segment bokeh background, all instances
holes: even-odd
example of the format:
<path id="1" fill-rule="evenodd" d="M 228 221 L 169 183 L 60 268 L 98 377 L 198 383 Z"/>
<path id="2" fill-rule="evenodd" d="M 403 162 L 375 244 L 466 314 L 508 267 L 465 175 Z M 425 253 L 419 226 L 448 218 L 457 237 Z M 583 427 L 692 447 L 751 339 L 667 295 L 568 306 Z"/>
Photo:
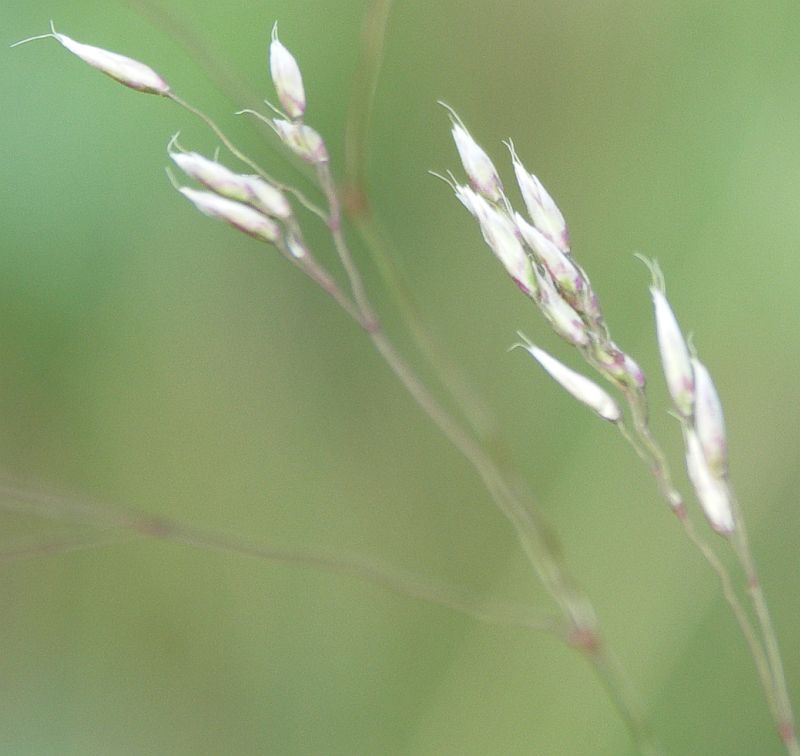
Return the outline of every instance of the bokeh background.
<path id="1" fill-rule="evenodd" d="M 339 169 L 366 0 L 200 3 L 7 0 L 0 5 L 3 172 L 0 194 L 0 464 L 3 479 L 57 495 L 44 509 L 1 495 L 0 754 L 21 754 L 621 754 L 633 752 L 625 731 L 585 661 L 550 637 L 489 625 L 348 578 L 148 537 L 69 553 L 44 553 L 42 546 L 109 535 L 101 514 L 89 525 L 60 496 L 126 507 L 280 547 L 360 555 L 464 586 L 472 593 L 547 607 L 507 523 L 492 506 L 473 471 L 411 402 L 363 337 L 329 301 L 277 255 L 197 213 L 173 191 L 164 175 L 166 141 L 179 129 L 186 147 L 211 151 L 218 145 L 204 128 L 167 101 L 130 92 L 93 71 L 49 40 L 9 51 L 10 42 L 45 31 L 50 17 L 67 35 L 142 59 L 160 71 L 178 92 L 219 119 L 242 147 L 286 180 L 309 187 L 260 129 L 232 112 L 271 94 L 265 50 L 273 19 L 303 68 L 309 99 L 308 120 L 324 134 Z M 567 362 L 579 364 L 503 274 L 447 188 L 425 172 L 458 166 L 438 97 L 453 105 L 512 181 L 501 138 L 513 137 L 521 157 L 548 185 L 569 219 L 574 249 L 594 282 L 616 339 L 650 374 L 655 423 L 685 489 L 678 429 L 666 411 L 641 252 L 661 260 L 673 306 L 717 380 L 729 426 L 732 470 L 778 629 L 796 707 L 800 707 L 799 477 L 800 259 L 800 6 L 792 2 L 615 1 L 474 2 L 395 0 L 369 139 L 372 201 L 425 319 L 496 416 L 512 461 L 536 493 L 540 508 L 559 533 L 571 568 L 590 595 L 666 751 L 673 754 L 780 754 L 750 658 L 710 573 L 656 495 L 653 484 L 620 437 L 558 389 L 523 353 L 506 353 L 519 328 Z M 420 361 L 363 247 L 354 245 L 388 329 L 416 364 Z M 325 234 L 305 219 L 320 258 L 335 265 Z"/>

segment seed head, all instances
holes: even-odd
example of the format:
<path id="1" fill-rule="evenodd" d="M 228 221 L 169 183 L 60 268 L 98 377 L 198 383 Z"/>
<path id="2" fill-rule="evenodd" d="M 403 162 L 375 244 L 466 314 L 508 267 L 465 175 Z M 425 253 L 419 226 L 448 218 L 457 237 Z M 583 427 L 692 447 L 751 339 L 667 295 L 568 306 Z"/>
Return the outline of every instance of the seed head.
<path id="1" fill-rule="evenodd" d="M 233 200 L 223 197 L 211 192 L 200 191 L 185 187 L 180 187 L 179 191 L 194 204 L 199 211 L 210 217 L 217 218 L 242 231 L 258 239 L 274 244 L 278 243 L 281 238 L 281 229 L 277 223 L 249 206 Z"/>
<path id="2" fill-rule="evenodd" d="M 300 69 L 295 59 L 285 46 L 278 40 L 277 23 L 273 27 L 270 46 L 270 73 L 279 99 L 289 117 L 294 119 L 303 117 L 306 105 L 304 88 Z"/>
<path id="3" fill-rule="evenodd" d="M 721 534 L 726 535 L 732 533 L 735 527 L 730 491 L 724 478 L 715 475 L 706 460 L 700 440 L 693 429 L 687 429 L 685 436 L 687 470 L 702 508 L 712 528 Z"/>
<path id="4" fill-rule="evenodd" d="M 621 417 L 621 412 L 616 402 L 605 391 L 592 381 L 569 368 L 555 358 L 534 345 L 519 333 L 524 343 L 516 345 L 523 347 L 560 385 L 577 399 L 591 408 L 601 417 L 612 422 L 618 421 Z"/>
<path id="5" fill-rule="evenodd" d="M 564 217 L 550 195 L 535 175 L 528 172 L 517 156 L 512 142 L 509 140 L 506 144 L 511 153 L 514 170 L 518 185 L 530 217 L 537 229 L 555 244 L 563 253 L 569 253 L 570 248 L 568 232 Z"/>
<path id="6" fill-rule="evenodd" d="M 694 427 L 706 462 L 713 475 L 720 478 L 724 478 L 727 472 L 727 448 L 725 426 L 721 403 L 708 371 L 704 365 L 696 358 L 692 358 L 692 364 L 694 371 L 695 388 L 694 409 Z"/>
<path id="7" fill-rule="evenodd" d="M 502 183 L 498 173 L 490 158 L 471 136 L 456 113 L 444 103 L 440 102 L 450 113 L 452 124 L 452 135 L 460 158 L 468 179 L 472 188 L 488 200 L 496 203 L 502 196 Z"/>
<path id="8" fill-rule="evenodd" d="M 78 42 L 63 34 L 56 32 L 51 21 L 51 33 L 37 36 L 15 43 L 19 45 L 36 39 L 51 38 L 56 39 L 60 44 L 85 62 L 124 85 L 141 92 L 163 95 L 169 94 L 170 89 L 167 83 L 150 67 L 140 62 L 125 56 L 94 46 Z"/>
<path id="9" fill-rule="evenodd" d="M 320 134 L 310 127 L 300 123 L 295 123 L 282 119 L 274 118 L 271 122 L 275 131 L 284 144 L 305 161 L 314 164 L 328 162 L 329 156 L 325 144 Z"/>

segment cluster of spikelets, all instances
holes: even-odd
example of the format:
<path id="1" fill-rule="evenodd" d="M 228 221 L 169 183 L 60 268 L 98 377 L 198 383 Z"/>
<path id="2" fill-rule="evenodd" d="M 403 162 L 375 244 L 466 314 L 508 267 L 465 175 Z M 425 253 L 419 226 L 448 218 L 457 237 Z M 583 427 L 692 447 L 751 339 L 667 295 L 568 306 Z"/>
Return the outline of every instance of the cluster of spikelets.
<path id="1" fill-rule="evenodd" d="M 169 155 L 185 174 L 210 191 L 205 191 L 187 187 L 175 187 L 205 215 L 219 219 L 257 239 L 276 245 L 284 252 L 296 258 L 301 258 L 307 253 L 289 202 L 281 188 L 256 175 L 237 174 L 220 163 L 196 153 L 176 149 L 178 142 L 175 137 L 170 143 Z M 304 160 L 313 164 L 327 163 L 328 154 L 323 140 L 317 132 L 302 122 L 305 109 L 305 94 L 301 74 L 296 60 L 279 40 L 275 26 L 272 32 L 269 57 L 270 71 L 279 100 L 285 111 L 276 110 L 278 117 L 268 118 L 255 114 L 268 123 L 285 145 Z M 131 58 L 94 46 L 78 42 L 56 31 L 52 23 L 50 33 L 23 40 L 18 45 L 36 39 L 53 38 L 83 61 L 124 85 L 141 92 L 176 98 L 165 80 L 149 66 Z"/>
<path id="2" fill-rule="evenodd" d="M 513 209 L 498 172 L 488 155 L 475 141 L 456 114 L 451 110 L 453 138 L 469 183 L 461 185 L 451 174 L 447 180 L 457 197 L 478 223 L 484 240 L 522 292 L 536 304 L 555 332 L 579 350 L 585 361 L 621 391 L 631 405 L 645 406 L 645 378 L 639 366 L 613 342 L 588 276 L 572 255 L 565 218 L 539 179 L 525 168 L 510 141 L 506 143 L 511 155 L 515 177 L 527 211 L 527 219 Z M 665 295 L 663 278 L 657 264 L 646 261 L 653 275 L 652 296 L 655 312 L 658 343 L 668 388 L 683 429 L 688 473 L 707 519 L 717 532 L 728 535 L 734 529 L 732 498 L 727 479 L 725 427 L 719 399 L 706 367 L 691 353 Z M 568 367 L 521 335 L 523 347 L 559 384 L 603 418 L 623 427 L 623 414 L 617 402 L 597 384 Z M 671 495 L 671 506 L 680 506 L 680 499 Z"/>
<path id="3" fill-rule="evenodd" d="M 447 179 L 456 195 L 478 223 L 484 239 L 523 293 L 535 302 L 555 332 L 579 350 L 585 361 L 623 393 L 631 407 L 646 407 L 644 375 L 635 361 L 618 347 L 611 338 L 589 278 L 572 255 L 567 227 L 562 213 L 537 177 L 526 170 L 509 140 L 507 144 L 528 218 L 513 210 L 495 166 L 451 109 L 453 137 L 470 185 L 459 184 L 452 175 Z M 658 341 L 668 387 L 685 437 L 687 470 L 706 516 L 715 530 L 726 535 L 734 530 L 732 498 L 727 479 L 725 431 L 720 402 L 707 370 L 690 351 L 664 294 L 663 278 L 656 264 L 649 263 L 653 276 L 652 296 L 655 308 Z M 202 214 L 219 219 L 257 239 L 274 245 L 295 262 L 314 263 L 284 190 L 260 175 L 238 174 L 216 161 L 178 148 L 174 137 L 168 153 L 178 167 L 206 190 L 175 186 Z M 283 111 L 273 107 L 278 117 L 269 118 L 248 110 L 269 125 L 288 148 L 306 162 L 323 169 L 329 158 L 323 138 L 303 121 L 307 99 L 297 61 L 279 40 L 274 26 L 269 51 L 270 74 Z M 53 38 L 83 61 L 132 89 L 178 100 L 164 79 L 147 65 L 128 57 L 76 41 L 56 31 L 51 23 L 51 33 L 27 39 Z M 603 418 L 624 428 L 624 420 L 619 405 L 605 390 L 522 337 L 524 347 L 554 379 Z M 668 495 L 669 503 L 676 509 L 682 506 L 678 493 Z"/>

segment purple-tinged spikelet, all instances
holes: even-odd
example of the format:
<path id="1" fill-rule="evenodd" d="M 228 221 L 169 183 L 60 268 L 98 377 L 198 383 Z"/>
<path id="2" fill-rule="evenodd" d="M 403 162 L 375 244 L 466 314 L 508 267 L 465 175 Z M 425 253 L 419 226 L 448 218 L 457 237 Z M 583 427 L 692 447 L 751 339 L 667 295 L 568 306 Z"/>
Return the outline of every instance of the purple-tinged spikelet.
<path id="1" fill-rule="evenodd" d="M 281 240 L 281 230 L 279 225 L 274 221 L 251 207 L 240 202 L 223 197 L 215 193 L 195 190 L 187 187 L 180 187 L 179 191 L 194 204 L 199 211 L 208 216 L 219 219 L 236 228 L 256 238 L 276 245 Z"/>
<path id="2" fill-rule="evenodd" d="M 503 188 L 501 180 L 495 167 L 488 155 L 477 143 L 470 134 L 456 113 L 444 103 L 440 102 L 450 113 L 452 124 L 452 136 L 467 177 L 473 189 L 492 203 L 501 200 Z"/>
<path id="3" fill-rule="evenodd" d="M 538 290 L 538 285 L 532 262 L 517 235 L 517 231 L 513 223 L 506 213 L 492 206 L 486 199 L 471 188 L 461 185 L 455 185 L 454 189 L 457 196 L 479 223 L 484 240 L 522 291 L 530 297 L 536 297 Z"/>
<path id="4" fill-rule="evenodd" d="M 288 201 L 280 190 L 269 184 L 258 176 L 237 174 L 218 162 L 210 160 L 194 152 L 181 152 L 169 150 L 169 156 L 187 175 L 223 197 L 248 204 L 267 215 L 282 219 L 289 217 L 292 211 Z"/>
<path id="5" fill-rule="evenodd" d="M 270 121 L 275 131 L 284 144 L 305 161 L 314 164 L 328 162 L 329 156 L 324 141 L 318 132 L 306 125 L 292 122 L 282 119 L 275 118 Z"/>
<path id="6" fill-rule="evenodd" d="M 546 268 L 560 291 L 573 307 L 577 306 L 582 298 L 582 291 L 588 284 L 582 273 L 573 263 L 565 252 L 537 228 L 526 221 L 519 213 L 515 213 L 514 220 L 521 236 L 533 253 L 538 262 Z"/>
<path id="7" fill-rule="evenodd" d="M 535 227 L 556 245 L 563 253 L 569 253 L 570 247 L 568 232 L 563 215 L 550 195 L 535 175 L 528 172 L 517 156 L 512 142 L 510 140 L 505 143 L 511 154 L 516 179 L 529 215 Z"/>
<path id="8" fill-rule="evenodd" d="M 579 314 L 560 294 L 552 281 L 548 272 L 535 269 L 539 290 L 537 301 L 543 313 L 556 333 L 573 345 L 583 347 L 589 345 L 590 339 L 586 325 Z"/>

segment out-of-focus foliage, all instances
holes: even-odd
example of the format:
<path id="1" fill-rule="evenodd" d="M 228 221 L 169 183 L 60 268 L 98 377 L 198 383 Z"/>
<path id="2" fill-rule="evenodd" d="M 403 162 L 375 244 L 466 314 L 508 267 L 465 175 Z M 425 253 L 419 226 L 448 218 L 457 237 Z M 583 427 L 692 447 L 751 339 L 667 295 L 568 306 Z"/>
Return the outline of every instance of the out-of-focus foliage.
<path id="1" fill-rule="evenodd" d="M 714 376 L 728 417 L 732 477 L 746 511 L 797 703 L 800 692 L 797 490 L 800 238 L 800 63 L 800 7 L 790 2 L 459 2 L 397 2 L 390 21 L 370 140 L 373 201 L 423 314 L 497 415 L 511 457 L 562 538 L 571 569 L 595 599 L 609 639 L 642 696 L 659 738 L 671 754 L 779 754 L 751 661 L 705 564 L 685 542 L 646 474 L 619 436 L 563 393 L 519 353 L 505 353 L 519 327 L 571 365 L 580 366 L 506 277 L 449 191 L 425 171 L 458 166 L 440 97 L 455 107 L 511 183 L 510 162 L 499 140 L 511 136 L 523 161 L 542 178 L 568 218 L 575 253 L 591 276 L 618 342 L 639 360 L 651 380 L 655 426 L 679 466 L 681 444 L 658 369 L 645 272 L 633 252 L 659 258 L 672 304 Z M 433 429 L 356 330 L 325 297 L 270 251 L 195 213 L 165 180 L 166 143 L 177 129 L 188 148 L 214 151 L 215 139 L 170 103 L 124 90 L 48 41 L 2 52 L 4 180 L 0 186 L 0 465 L 4 477 L 126 505 L 281 546 L 363 554 L 468 586 L 477 593 L 544 603 L 505 520 L 492 507 L 473 472 Z M 4 562 L 0 632 L 3 754 L 434 754 L 625 754 L 630 742 L 601 688 L 581 659 L 549 638 L 484 625 L 343 577 L 146 539 L 96 550 Z M 307 120 L 327 138 L 337 168 L 365 2 L 159 3 L 180 28 L 135 11 L 150 4 L 5 0 L 0 15 L 6 43 L 45 31 L 49 17 L 70 36 L 139 58 L 158 70 L 181 94 L 222 120 L 244 148 L 284 178 L 308 185 L 276 151 L 274 141 L 232 111 L 271 96 L 265 55 L 272 21 L 302 66 L 308 98 Z M 3 510 L 0 549 L 5 552 L 74 535 L 70 521 Z M 355 246 L 389 330 L 414 354 L 363 248 Z M 323 228 L 308 233 L 322 259 L 334 262 Z M 242 93 L 215 88 L 219 76 L 230 76 Z M 195 55 L 175 40 L 188 32 Z"/>

